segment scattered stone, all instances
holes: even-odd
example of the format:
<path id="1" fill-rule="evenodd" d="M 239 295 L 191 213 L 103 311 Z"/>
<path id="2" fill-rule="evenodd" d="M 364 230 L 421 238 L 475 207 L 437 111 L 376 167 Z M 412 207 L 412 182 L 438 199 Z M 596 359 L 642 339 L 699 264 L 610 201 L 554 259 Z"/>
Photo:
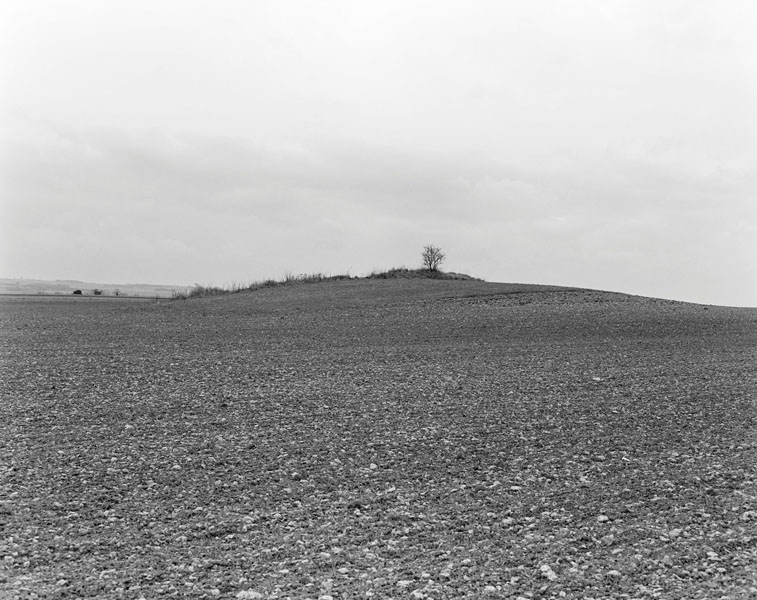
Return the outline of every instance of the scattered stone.
<path id="1" fill-rule="evenodd" d="M 244 590 L 240 591 L 236 594 L 236 598 L 240 600 L 260 600 L 264 597 L 262 594 L 256 591 L 250 589 L 248 590 Z"/>
<path id="2" fill-rule="evenodd" d="M 608 516 L 606 515 L 600 515 L 597 517 L 597 521 L 600 523 L 608 522 L 610 520 Z"/>
<path id="3" fill-rule="evenodd" d="M 554 581 L 558 579 L 557 575 L 552 569 L 549 565 L 543 565 L 539 567 L 542 576 L 546 578 L 550 581 Z"/>

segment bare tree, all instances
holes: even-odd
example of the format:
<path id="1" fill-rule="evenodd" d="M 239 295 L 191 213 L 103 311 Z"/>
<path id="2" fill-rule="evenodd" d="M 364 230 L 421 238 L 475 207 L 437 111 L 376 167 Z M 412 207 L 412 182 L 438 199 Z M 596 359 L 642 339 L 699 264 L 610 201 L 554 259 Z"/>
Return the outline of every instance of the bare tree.
<path id="1" fill-rule="evenodd" d="M 437 271 L 439 266 L 442 264 L 446 256 L 441 249 L 432 245 L 428 245 L 423 248 L 422 259 L 424 268 L 429 271 Z"/>

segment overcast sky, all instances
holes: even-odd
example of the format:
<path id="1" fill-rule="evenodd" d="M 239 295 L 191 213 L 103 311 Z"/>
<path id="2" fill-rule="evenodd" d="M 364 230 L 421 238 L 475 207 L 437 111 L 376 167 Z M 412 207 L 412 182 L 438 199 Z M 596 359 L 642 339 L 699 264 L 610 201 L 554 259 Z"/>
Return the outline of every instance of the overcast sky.
<path id="1" fill-rule="evenodd" d="M 421 247 L 431 242 L 447 251 L 446 269 L 497 281 L 571 285 L 708 303 L 757 307 L 757 1 L 579 0 L 425 0 L 204 0 L 0 0 L 3 101 L 0 276 L 94 281 L 104 283 L 227 284 L 308 272 L 365 274 L 374 269 L 420 266 Z"/>

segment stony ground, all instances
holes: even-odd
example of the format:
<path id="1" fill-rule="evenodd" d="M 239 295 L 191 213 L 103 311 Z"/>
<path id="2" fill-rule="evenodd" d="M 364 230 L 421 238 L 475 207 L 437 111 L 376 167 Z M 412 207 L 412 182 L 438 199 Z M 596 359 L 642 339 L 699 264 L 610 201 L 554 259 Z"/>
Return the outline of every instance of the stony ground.
<path id="1" fill-rule="evenodd" d="M 157 303 L 88 298 L 8 298 L 0 300 L 0 598 L 240 598 L 245 599 L 458 598 L 748 598 L 757 596 L 757 420 L 755 359 L 757 310 L 709 307 L 589 291 L 470 282 L 361 280 L 285 287 L 215 298 Z"/>

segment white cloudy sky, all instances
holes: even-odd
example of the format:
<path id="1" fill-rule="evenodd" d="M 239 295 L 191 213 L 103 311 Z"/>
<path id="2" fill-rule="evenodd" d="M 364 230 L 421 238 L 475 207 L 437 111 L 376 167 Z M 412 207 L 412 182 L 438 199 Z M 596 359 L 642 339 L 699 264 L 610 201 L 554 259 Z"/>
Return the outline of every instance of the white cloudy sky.
<path id="1" fill-rule="evenodd" d="M 120 283 L 225 284 L 313 271 L 359 275 L 378 268 L 419 265 L 422 245 L 435 243 L 449 254 L 444 268 L 493 280 L 573 285 L 710 303 L 757 306 L 757 3 L 752 1 L 644 0 L 225 0 L 1 0 L 2 138 L 0 275 Z"/>

